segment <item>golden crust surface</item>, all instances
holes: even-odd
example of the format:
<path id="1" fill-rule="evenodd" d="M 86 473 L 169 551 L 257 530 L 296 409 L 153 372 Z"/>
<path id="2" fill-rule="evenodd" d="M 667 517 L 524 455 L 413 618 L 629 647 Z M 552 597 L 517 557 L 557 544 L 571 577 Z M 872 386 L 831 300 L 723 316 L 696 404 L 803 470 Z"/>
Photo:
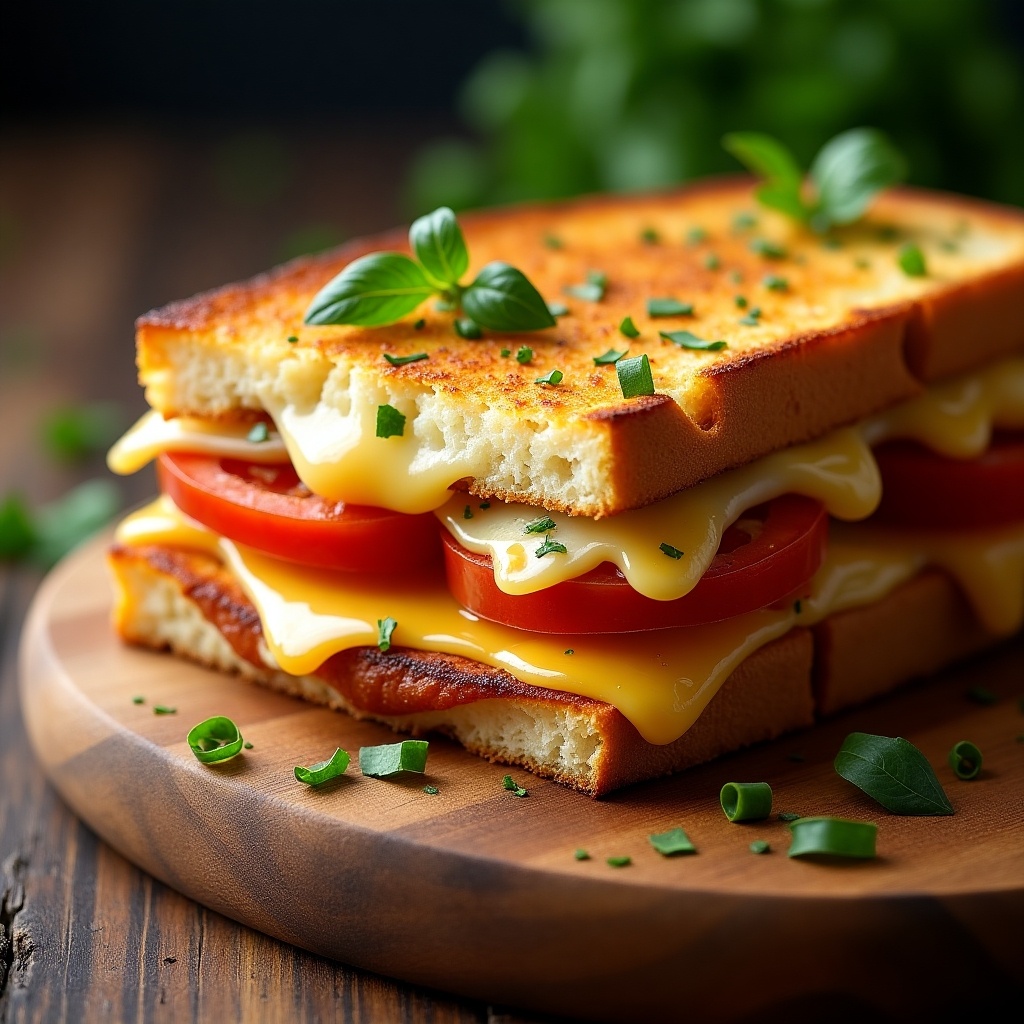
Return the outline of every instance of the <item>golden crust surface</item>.
<path id="1" fill-rule="evenodd" d="M 522 206 L 468 215 L 462 219 L 472 259 L 468 280 L 490 260 L 504 260 L 522 269 L 549 301 L 564 301 L 571 311 L 550 330 L 465 341 L 452 332 L 452 316 L 427 304 L 398 324 L 380 328 L 302 326 L 302 316 L 315 292 L 354 258 L 373 250 L 407 248 L 404 231 L 355 242 L 333 252 L 292 262 L 268 274 L 153 311 L 137 321 L 139 373 L 152 405 L 167 415 L 243 418 L 260 413 L 260 399 L 242 383 L 238 367 L 300 367 L 304 401 L 337 368 L 369 374 L 388 394 L 412 403 L 429 391 L 445 409 L 497 411 L 511 429 L 564 430 L 579 444 L 565 459 L 596 464 L 602 492 L 571 499 L 490 479 L 485 466 L 468 485 L 471 491 L 597 516 L 647 504 L 720 471 L 858 419 L 921 391 L 922 382 L 957 374 L 1024 347 L 1024 212 L 936 193 L 896 189 L 880 198 L 865 221 L 839 230 L 831 243 L 756 205 L 748 179 L 721 179 L 666 193 L 626 197 L 595 197 L 557 204 Z M 657 395 L 624 400 L 613 366 L 594 366 L 593 357 L 628 346 L 631 355 L 649 354 Z M 608 275 L 604 300 L 588 303 L 564 294 L 594 269 Z M 928 276 L 911 278 L 898 269 L 898 248 L 909 241 L 923 248 Z M 676 329 L 728 344 L 719 352 L 688 351 L 659 336 Z M 650 318 L 645 305 L 652 297 L 670 297 L 693 304 L 693 316 Z M 393 368 L 382 357 L 423 351 L 428 359 Z M 212 368 L 198 388 L 187 383 L 189 369 L 204 359 Z M 630 342 L 617 329 L 624 316 L 632 316 L 641 336 Z M 556 368 L 565 375 L 558 387 L 536 384 L 536 378 Z M 785 258 L 766 258 L 755 249 L 761 241 L 781 247 Z M 535 353 L 525 366 L 513 357 L 523 344 Z M 756 215 L 755 227 L 736 228 L 736 217 Z M 704 232 L 703 241 L 687 242 L 694 228 Z M 657 243 L 643 241 L 647 229 L 657 232 Z M 740 323 L 756 307 L 757 321 Z"/>

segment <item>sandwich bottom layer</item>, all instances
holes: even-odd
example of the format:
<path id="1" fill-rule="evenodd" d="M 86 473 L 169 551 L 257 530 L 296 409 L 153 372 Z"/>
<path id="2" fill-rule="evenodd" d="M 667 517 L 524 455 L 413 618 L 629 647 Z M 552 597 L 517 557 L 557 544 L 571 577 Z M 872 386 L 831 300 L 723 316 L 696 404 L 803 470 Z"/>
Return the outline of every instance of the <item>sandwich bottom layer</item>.
<path id="1" fill-rule="evenodd" d="M 473 753 L 493 761 L 519 766 L 596 797 L 633 783 L 666 775 L 812 724 L 815 718 L 868 699 L 997 642 L 980 626 L 958 587 L 942 571 L 930 570 L 916 576 L 873 605 L 837 613 L 811 629 L 796 628 L 757 650 L 732 673 L 693 726 L 676 741 L 661 745 L 647 742 L 620 712 L 605 702 L 524 683 L 507 672 L 458 656 L 393 646 L 386 654 L 373 647 L 352 648 L 333 655 L 311 674 L 295 676 L 267 666 L 260 617 L 239 584 L 218 559 L 206 553 L 156 545 L 113 547 L 109 560 L 120 593 L 114 623 L 125 641 L 168 650 L 196 662 L 416 736 L 434 731 L 452 737 Z"/>

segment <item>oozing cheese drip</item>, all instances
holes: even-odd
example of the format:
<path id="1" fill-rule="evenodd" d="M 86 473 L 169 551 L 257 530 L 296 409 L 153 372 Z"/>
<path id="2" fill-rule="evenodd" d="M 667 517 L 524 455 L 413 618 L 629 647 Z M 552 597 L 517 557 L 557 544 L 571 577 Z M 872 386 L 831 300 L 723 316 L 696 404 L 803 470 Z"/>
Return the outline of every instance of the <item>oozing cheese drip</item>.
<path id="1" fill-rule="evenodd" d="M 277 665 L 294 675 L 312 672 L 337 650 L 377 644 L 377 620 L 390 616 L 399 622 L 391 641 L 400 646 L 461 655 L 506 670 L 524 682 L 594 698 L 614 705 L 650 743 L 668 743 L 685 733 L 733 669 L 757 649 L 797 625 L 811 625 L 836 611 L 875 602 L 930 563 L 943 566 L 959 580 L 985 624 L 995 632 L 1013 632 L 1024 618 L 1024 527 L 962 536 L 921 536 L 840 527 L 831 541 L 827 561 L 815 579 L 812 596 L 795 609 L 758 611 L 706 626 L 630 634 L 544 635 L 515 630 L 480 620 L 457 605 L 440 578 L 390 580 L 323 571 L 291 565 L 234 544 L 185 519 L 169 500 L 163 497 L 123 522 L 117 540 L 129 544 L 157 543 L 191 547 L 218 553 L 230 566 L 259 611 L 267 646 Z"/>

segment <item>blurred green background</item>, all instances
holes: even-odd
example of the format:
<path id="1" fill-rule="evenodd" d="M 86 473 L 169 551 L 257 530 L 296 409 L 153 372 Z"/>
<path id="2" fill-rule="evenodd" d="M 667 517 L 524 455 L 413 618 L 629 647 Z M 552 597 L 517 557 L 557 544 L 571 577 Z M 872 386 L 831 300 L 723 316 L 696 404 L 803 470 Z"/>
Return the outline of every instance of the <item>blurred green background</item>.
<path id="1" fill-rule="evenodd" d="M 628 190 L 664 186 L 702 175 L 739 169 L 719 144 L 728 130 L 762 130 L 785 140 L 805 165 L 824 141 L 845 128 L 868 124 L 885 129 L 910 161 L 910 181 L 1024 205 L 1024 79 L 1021 45 L 1022 3 L 987 0 L 513 0 L 505 9 L 527 29 L 529 49 L 500 49 L 483 56 L 460 89 L 456 106 L 466 130 L 432 143 L 418 153 L 410 175 L 409 212 L 418 213 L 444 203 L 457 208 L 532 198 L 552 198 L 599 190 Z"/>

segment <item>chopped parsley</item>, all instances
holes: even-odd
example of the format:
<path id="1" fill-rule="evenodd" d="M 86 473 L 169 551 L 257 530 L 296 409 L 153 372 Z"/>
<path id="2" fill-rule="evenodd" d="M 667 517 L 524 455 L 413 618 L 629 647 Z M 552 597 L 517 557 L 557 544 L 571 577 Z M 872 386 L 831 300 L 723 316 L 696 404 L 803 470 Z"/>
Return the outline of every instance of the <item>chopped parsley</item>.
<path id="1" fill-rule="evenodd" d="M 564 544 L 551 540 L 550 535 L 546 535 L 543 543 L 535 550 L 535 557 L 539 558 L 551 553 L 556 553 L 567 554 L 567 549 Z"/>
<path id="2" fill-rule="evenodd" d="M 254 424 L 248 432 L 246 436 L 246 440 L 252 443 L 261 443 L 266 442 L 269 438 L 269 430 L 267 424 L 261 421 Z"/>
<path id="3" fill-rule="evenodd" d="M 748 304 L 748 301 L 745 296 L 741 295 L 736 295 L 734 298 L 734 302 L 737 307 L 741 309 L 746 308 Z"/>
<path id="4" fill-rule="evenodd" d="M 395 743 L 360 748 L 358 757 L 360 769 L 364 776 L 382 778 L 404 772 L 424 773 L 426 767 L 429 745 L 428 741 L 411 739 Z"/>
<path id="5" fill-rule="evenodd" d="M 378 406 L 376 421 L 376 437 L 381 438 L 386 438 L 403 435 L 406 421 L 406 417 L 394 407 L 388 404 Z"/>
<path id="6" fill-rule="evenodd" d="M 542 533 L 546 533 L 557 528 L 557 524 L 548 515 L 527 523 L 524 530 L 525 534 Z"/>
<path id="7" fill-rule="evenodd" d="M 763 285 L 769 290 L 781 292 L 787 291 L 789 287 L 788 279 L 782 276 L 774 274 L 770 274 L 765 276 L 762 280 Z"/>
<path id="8" fill-rule="evenodd" d="M 291 335 L 287 337 L 287 342 L 290 344 L 296 344 L 299 340 L 296 335 Z"/>
<path id="9" fill-rule="evenodd" d="M 438 795 L 439 789 L 435 786 L 431 785 L 427 785 L 423 787 L 423 793 L 430 795 Z"/>
<path id="10" fill-rule="evenodd" d="M 502 786 L 504 790 L 512 792 L 516 797 L 525 797 L 529 794 L 525 788 L 518 785 L 511 775 L 504 775 L 502 781 Z"/>
<path id="11" fill-rule="evenodd" d="M 518 349 L 516 356 L 517 362 L 522 365 L 526 365 L 530 363 L 533 357 L 534 353 L 533 349 L 527 346 L 523 346 Z"/>
<path id="12" fill-rule="evenodd" d="M 547 374 L 535 379 L 535 383 L 556 386 L 560 384 L 564 377 L 563 372 L 557 369 L 553 369 Z"/>

